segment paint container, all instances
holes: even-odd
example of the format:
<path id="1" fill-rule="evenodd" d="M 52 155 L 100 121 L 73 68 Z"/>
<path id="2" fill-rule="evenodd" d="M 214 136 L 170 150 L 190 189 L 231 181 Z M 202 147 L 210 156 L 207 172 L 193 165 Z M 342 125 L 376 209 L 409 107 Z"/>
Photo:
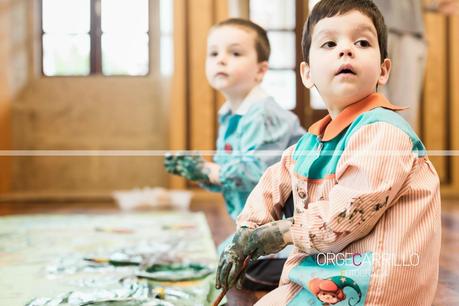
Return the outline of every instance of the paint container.
<path id="1" fill-rule="evenodd" d="M 140 189 L 136 189 L 124 191 L 115 191 L 112 195 L 119 207 L 124 211 L 143 210 L 180 210 L 185 211 L 189 209 L 192 196 L 192 192 L 181 190 L 169 190 L 162 188 L 144 188 Z"/>

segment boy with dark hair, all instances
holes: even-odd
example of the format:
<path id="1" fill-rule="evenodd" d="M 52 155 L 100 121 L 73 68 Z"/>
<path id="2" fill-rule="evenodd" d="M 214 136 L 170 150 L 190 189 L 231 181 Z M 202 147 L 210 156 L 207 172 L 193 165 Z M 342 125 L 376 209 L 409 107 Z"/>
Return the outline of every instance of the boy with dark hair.
<path id="1" fill-rule="evenodd" d="M 371 0 L 322 0 L 314 8 L 305 26 L 303 37 L 304 61 L 300 67 L 303 84 L 308 88 L 316 87 L 326 104 L 329 115 L 311 126 L 307 134 L 295 145 L 285 151 L 280 162 L 268 168 L 249 197 L 243 211 L 238 218 L 238 230 L 231 244 L 221 256 L 216 279 L 217 288 L 226 288 L 234 285 L 244 259 L 276 252 L 293 243 L 294 249 L 286 262 L 279 287 L 262 298 L 256 305 L 330 305 L 345 301 L 350 305 L 431 305 L 437 287 L 441 228 L 439 178 L 426 153 L 425 147 L 406 121 L 397 112 L 402 109 L 392 104 L 376 92 L 377 86 L 387 83 L 392 63 L 387 57 L 387 38 L 383 18 Z M 295 210 L 292 218 L 279 220 L 278 213 L 290 192 L 293 192 Z"/>

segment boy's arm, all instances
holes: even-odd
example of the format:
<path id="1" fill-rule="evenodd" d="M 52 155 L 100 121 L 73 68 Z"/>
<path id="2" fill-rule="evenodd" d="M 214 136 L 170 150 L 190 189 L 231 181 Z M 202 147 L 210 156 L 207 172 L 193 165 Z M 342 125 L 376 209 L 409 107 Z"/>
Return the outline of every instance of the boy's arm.
<path id="1" fill-rule="evenodd" d="M 218 182 L 225 189 L 236 190 L 250 192 L 257 184 L 267 167 L 279 161 L 283 151 L 287 148 L 292 137 L 292 127 L 294 123 L 263 112 L 263 109 L 242 117 L 239 129 L 241 132 L 239 136 L 239 143 L 237 148 L 233 148 L 230 159 L 219 167 L 216 176 L 214 176 L 213 182 Z"/>
<path id="2" fill-rule="evenodd" d="M 330 192 L 328 199 L 309 203 L 307 209 L 296 210 L 294 223 L 291 228 L 291 232 L 294 245 L 307 254 L 313 254 L 323 252 L 339 252 L 350 243 L 367 235 L 374 227 L 383 214 L 399 197 L 401 187 L 407 180 L 417 157 L 412 151 L 413 145 L 409 136 L 395 126 L 385 123 L 375 123 L 363 127 L 350 138 L 337 167 L 336 178 L 337 183 Z"/>
<path id="3" fill-rule="evenodd" d="M 248 253 L 249 248 L 247 242 L 254 228 L 265 228 L 261 225 L 281 219 L 282 215 L 281 210 L 291 191 L 291 185 L 289 169 L 294 146 L 292 146 L 284 152 L 281 161 L 268 168 L 253 191 L 251 193 L 242 212 L 238 218 L 238 229 L 232 242 L 221 255 L 216 275 L 216 288 L 228 288 L 234 285 L 239 271 Z M 282 231 L 286 228 L 282 226 Z"/>
<path id="4" fill-rule="evenodd" d="M 264 224 L 278 220 L 282 218 L 282 209 L 292 190 L 291 175 L 289 170 L 292 166 L 292 157 L 295 147 L 295 145 L 285 150 L 280 161 L 267 169 L 256 186 L 250 194 L 241 213 L 237 219 L 237 223 L 238 227 L 242 227 L 255 228 Z"/>

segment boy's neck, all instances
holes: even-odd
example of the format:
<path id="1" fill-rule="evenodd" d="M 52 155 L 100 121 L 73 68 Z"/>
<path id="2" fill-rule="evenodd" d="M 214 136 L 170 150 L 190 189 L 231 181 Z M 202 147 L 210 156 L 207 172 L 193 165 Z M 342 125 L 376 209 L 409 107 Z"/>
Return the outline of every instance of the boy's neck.
<path id="1" fill-rule="evenodd" d="M 247 90 L 235 93 L 223 93 L 226 99 L 229 103 L 231 111 L 234 114 L 244 101 L 250 93 L 255 87 L 254 87 Z"/>
<path id="2" fill-rule="evenodd" d="M 330 102 L 324 101 L 327 107 L 328 112 L 332 120 L 334 120 L 343 110 L 352 105 L 361 101 L 370 95 L 374 93 L 374 92 L 371 93 L 361 98 L 355 99 L 354 99 L 350 102 L 339 103 L 335 102 Z"/>
<path id="3" fill-rule="evenodd" d="M 327 109 L 330 116 L 333 121 L 346 107 L 351 105 L 357 102 L 359 101 L 357 101 L 353 103 L 348 105 L 344 108 L 343 109 L 327 106 Z"/>

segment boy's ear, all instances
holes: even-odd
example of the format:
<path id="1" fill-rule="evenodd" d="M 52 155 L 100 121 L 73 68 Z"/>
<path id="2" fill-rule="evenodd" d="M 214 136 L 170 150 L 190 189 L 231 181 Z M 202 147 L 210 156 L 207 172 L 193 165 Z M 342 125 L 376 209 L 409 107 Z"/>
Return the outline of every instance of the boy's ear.
<path id="1" fill-rule="evenodd" d="M 381 71 L 380 76 L 378 80 L 378 84 L 381 85 L 385 85 L 387 82 L 388 81 L 391 69 L 391 60 L 387 58 L 386 58 L 381 65 Z"/>
<path id="2" fill-rule="evenodd" d="M 267 72 L 269 67 L 268 61 L 265 61 L 258 63 L 258 68 L 257 77 L 256 77 L 258 82 L 260 82 L 262 81 L 264 76 Z"/>
<path id="3" fill-rule="evenodd" d="M 311 77 L 311 72 L 310 67 L 307 63 L 303 61 L 300 65 L 300 75 L 301 73 L 302 82 L 306 88 L 311 89 L 314 85 L 314 84 Z"/>

